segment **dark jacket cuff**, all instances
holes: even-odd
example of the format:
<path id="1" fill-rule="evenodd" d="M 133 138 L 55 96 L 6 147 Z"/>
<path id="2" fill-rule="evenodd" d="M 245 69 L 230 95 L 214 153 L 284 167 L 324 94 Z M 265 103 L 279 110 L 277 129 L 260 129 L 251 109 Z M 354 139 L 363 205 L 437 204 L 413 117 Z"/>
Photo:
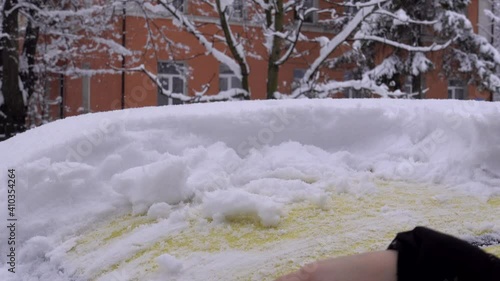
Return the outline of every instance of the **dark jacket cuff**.
<path id="1" fill-rule="evenodd" d="M 500 281 L 499 270 L 500 259 L 486 253 L 477 247 L 473 246 L 466 242 L 452 236 L 423 227 L 416 227 L 413 231 L 399 233 L 389 246 L 388 249 L 398 251 L 398 262 L 397 267 L 398 277 L 398 281 L 443 281 L 447 280 L 452 281 L 456 280 L 463 281 Z"/>

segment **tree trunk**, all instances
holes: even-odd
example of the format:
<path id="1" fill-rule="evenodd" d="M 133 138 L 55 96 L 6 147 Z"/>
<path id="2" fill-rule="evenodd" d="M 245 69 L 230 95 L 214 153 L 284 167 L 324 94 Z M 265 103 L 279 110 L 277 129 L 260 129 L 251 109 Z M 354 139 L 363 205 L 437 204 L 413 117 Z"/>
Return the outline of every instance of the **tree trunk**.
<path id="1" fill-rule="evenodd" d="M 217 9 L 219 16 L 221 24 L 228 47 L 233 57 L 236 61 L 240 67 L 241 71 L 242 81 L 242 87 L 249 95 L 244 98 L 246 99 L 250 99 L 249 79 L 249 75 L 250 71 L 244 57 L 241 57 L 240 53 L 236 50 L 236 42 L 234 42 L 228 22 L 225 13 L 221 8 L 220 0 L 216 0 Z"/>
<path id="2" fill-rule="evenodd" d="M 283 39 L 277 35 L 273 35 L 273 40 L 272 45 L 269 56 L 268 65 L 267 90 L 267 99 L 274 99 L 274 93 L 277 92 L 279 80 L 278 81 L 279 75 L 280 66 L 276 63 L 280 59 L 282 43 Z M 274 14 L 272 9 L 266 10 L 266 17 L 267 27 L 272 30 L 276 32 L 283 32 L 284 17 L 283 4 L 283 0 L 275 0 L 276 2 Z M 269 0 L 265 1 L 269 4 Z"/>
<path id="3" fill-rule="evenodd" d="M 24 88 L 27 92 L 28 96 L 28 100 L 32 96 L 35 90 L 35 86 L 37 79 L 36 74 L 34 70 L 36 59 L 37 46 L 39 34 L 39 27 L 34 27 L 30 19 L 27 26 L 23 48 L 23 56 L 27 62 L 27 69 L 23 70 L 21 77 L 23 81 Z M 35 13 L 31 13 L 32 18 Z"/>
<path id="4" fill-rule="evenodd" d="M 3 12 L 3 32 L 9 35 L 1 40 L 3 50 L 2 55 L 3 64 L 2 91 L 4 98 L 4 104 L 2 107 L 2 111 L 6 114 L 9 127 L 13 127 L 14 132 L 8 134 L 12 134 L 23 131 L 25 127 L 26 109 L 19 85 L 19 52 L 17 39 L 18 35 L 18 9 L 13 9 L 18 2 L 17 0 L 5 0 Z"/>
<path id="5" fill-rule="evenodd" d="M 0 39 L 0 79 L 3 79 L 3 41 L 4 40 Z M 1 19 L 3 19 L 3 11 L 2 13 L 2 18 L 0 18 Z M 1 24 L 3 25 L 3 20 Z M 1 93 L 1 88 L 0 91 Z M 3 7 L 2 8 L 3 10 Z M 2 27 L 3 29 L 3 26 Z"/>

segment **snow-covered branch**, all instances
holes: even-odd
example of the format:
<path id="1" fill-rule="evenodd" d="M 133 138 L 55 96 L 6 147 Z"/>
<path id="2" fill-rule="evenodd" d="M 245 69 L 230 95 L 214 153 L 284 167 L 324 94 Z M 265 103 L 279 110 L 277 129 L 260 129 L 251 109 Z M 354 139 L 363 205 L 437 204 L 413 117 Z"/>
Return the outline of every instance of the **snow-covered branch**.
<path id="1" fill-rule="evenodd" d="M 199 41 L 201 45 L 203 45 L 209 54 L 213 55 L 218 61 L 228 66 L 239 79 L 243 78 L 242 77 L 242 71 L 239 65 L 235 61 L 235 60 L 224 53 L 220 51 L 215 48 L 214 43 L 208 40 L 203 33 L 198 30 L 193 22 L 181 11 L 171 3 L 165 0 L 159 0 L 158 3 L 176 19 L 180 25 L 181 25 Z M 159 7 L 155 6 L 150 3 L 144 3 L 146 8 L 153 12 L 158 12 Z"/>
<path id="2" fill-rule="evenodd" d="M 370 15 L 375 9 L 377 5 L 387 1 L 378 0 L 374 0 L 363 4 L 363 8 L 358 11 L 354 17 L 342 31 L 334 37 L 326 44 L 321 48 L 319 56 L 316 58 L 309 68 L 305 73 L 301 84 L 305 84 L 309 83 L 312 79 L 313 75 L 317 72 L 320 67 L 325 61 L 340 45 L 344 43 L 351 34 L 356 30 L 366 17 Z M 373 3 L 370 5 L 364 5 L 368 3 Z"/>
<path id="3" fill-rule="evenodd" d="M 486 10 L 484 11 L 486 16 L 490 18 L 491 20 L 495 22 L 500 23 L 500 16 L 499 16 L 495 14 L 490 10 Z"/>
<path id="4" fill-rule="evenodd" d="M 366 90 L 369 92 L 384 98 L 390 98 L 406 96 L 407 94 L 400 91 L 401 90 L 391 91 L 385 84 L 379 85 L 372 79 L 366 76 L 361 80 L 335 81 L 330 81 L 323 83 L 318 83 L 311 86 L 305 84 L 294 90 L 291 95 L 283 95 L 278 93 L 274 94 L 277 99 L 294 99 L 304 97 L 314 96 L 316 98 L 326 98 L 345 89 L 352 88 L 356 90 Z"/>
<path id="5" fill-rule="evenodd" d="M 368 40 L 377 42 L 392 46 L 396 48 L 403 49 L 412 52 L 433 52 L 445 49 L 449 47 L 453 42 L 455 40 L 449 40 L 443 44 L 438 44 L 434 43 L 429 46 L 413 46 L 406 44 L 398 42 L 385 38 L 377 36 L 363 34 L 359 33 L 354 36 L 353 40 Z"/>
<path id="6" fill-rule="evenodd" d="M 405 11 L 402 9 L 399 10 L 394 13 L 392 13 L 384 9 L 380 9 L 375 12 L 375 13 L 383 15 L 388 16 L 394 19 L 396 25 L 397 24 L 408 24 L 429 25 L 433 25 L 439 22 L 438 20 L 420 20 L 414 19 L 407 15 Z"/>

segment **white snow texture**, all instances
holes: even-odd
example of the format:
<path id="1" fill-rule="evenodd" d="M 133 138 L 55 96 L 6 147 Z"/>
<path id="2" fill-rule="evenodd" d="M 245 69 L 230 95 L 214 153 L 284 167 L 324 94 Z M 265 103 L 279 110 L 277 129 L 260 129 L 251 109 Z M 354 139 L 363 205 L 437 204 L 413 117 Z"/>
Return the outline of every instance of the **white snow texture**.
<path id="1" fill-rule="evenodd" d="M 17 214 L 21 228 L 16 236 L 19 259 L 15 280 L 69 280 L 80 274 L 84 279 L 93 274 L 102 263 L 114 264 L 119 258 L 171 231 L 185 227 L 188 220 L 197 217 L 217 224 L 239 215 L 249 216 L 265 227 L 278 226 L 287 215 L 283 206 L 292 202 L 309 202 L 322 208 L 328 195 L 327 187 L 333 184 L 361 197 L 376 191 L 374 186 L 364 179 L 378 178 L 404 181 L 442 184 L 485 200 L 500 193 L 500 104 L 472 101 L 382 100 L 301 100 L 233 102 L 133 109 L 71 117 L 36 128 L 0 143 L 0 182 L 6 183 L 7 169 L 16 169 Z M 115 216 L 143 214 L 160 222 L 144 235 L 130 235 L 118 244 L 86 261 L 88 271 L 81 272 L 64 265 L 65 253 L 75 245 L 75 240 L 83 231 Z M 182 274 L 183 261 L 166 254 L 157 259 L 160 269 L 173 274 Z M 6 269 L 6 255 L 1 255 L 0 280 L 12 280 Z M 7 206 L 6 185 L 0 186 L 0 206 Z M 7 243 L 1 242 L 0 253 L 7 253 Z M 0 220 L 6 222 L 6 212 L 2 211 Z M 2 230 L 0 241 L 6 241 L 6 233 Z"/>

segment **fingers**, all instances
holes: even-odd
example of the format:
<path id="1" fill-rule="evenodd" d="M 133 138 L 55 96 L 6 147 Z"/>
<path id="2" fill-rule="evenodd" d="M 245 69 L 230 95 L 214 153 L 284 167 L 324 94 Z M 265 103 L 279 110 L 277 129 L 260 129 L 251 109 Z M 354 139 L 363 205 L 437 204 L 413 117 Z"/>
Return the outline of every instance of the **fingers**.
<path id="1" fill-rule="evenodd" d="M 359 254 L 350 256 L 346 256 L 318 261 L 307 265 L 297 271 L 277 279 L 276 281 L 368 281 L 397 281 L 396 273 L 397 257 L 397 252 L 393 251 L 379 251 Z"/>

